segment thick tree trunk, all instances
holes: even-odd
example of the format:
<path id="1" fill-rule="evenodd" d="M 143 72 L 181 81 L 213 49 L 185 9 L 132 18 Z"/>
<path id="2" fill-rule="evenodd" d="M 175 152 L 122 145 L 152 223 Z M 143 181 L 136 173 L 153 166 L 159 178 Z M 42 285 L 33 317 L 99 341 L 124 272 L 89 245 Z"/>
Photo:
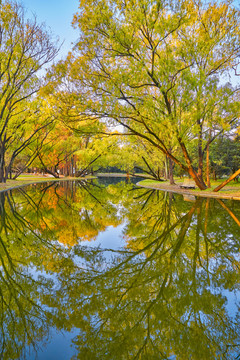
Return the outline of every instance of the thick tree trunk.
<path id="1" fill-rule="evenodd" d="M 44 171 L 49 174 L 54 176 L 55 178 L 59 178 L 59 173 L 58 175 L 57 171 L 51 171 L 50 169 L 46 168 L 44 168 Z"/>
<path id="2" fill-rule="evenodd" d="M 202 177 L 199 177 L 195 171 L 192 165 L 190 158 L 188 156 L 187 160 L 188 168 L 187 166 L 183 166 L 180 162 L 175 161 L 175 160 L 174 156 L 172 160 L 178 165 L 178 166 L 188 173 L 188 174 L 194 181 L 197 186 L 200 190 L 205 190 L 207 187 Z M 171 159 L 171 156 L 170 157 Z"/>
<path id="3" fill-rule="evenodd" d="M 238 170 L 226 180 L 212 191 L 217 192 L 221 189 L 227 184 L 231 181 L 235 179 L 240 173 L 240 169 Z"/>
<path id="4" fill-rule="evenodd" d="M 173 163 L 172 159 L 169 158 L 169 180 L 171 185 L 175 185 L 173 174 Z"/>
<path id="5" fill-rule="evenodd" d="M 199 177 L 193 168 L 192 163 L 192 161 L 189 155 L 185 145 L 182 141 L 181 138 L 178 138 L 179 143 L 181 147 L 183 154 L 188 166 L 187 171 L 194 181 L 199 188 L 201 190 L 205 190 L 207 187 L 204 181 L 202 176 L 199 175 Z"/>
<path id="6" fill-rule="evenodd" d="M 4 143 L 1 144 L 0 153 L 0 182 L 2 183 L 6 183 L 5 168 L 5 154 Z"/>
<path id="7" fill-rule="evenodd" d="M 200 190 L 205 190 L 207 187 L 205 183 L 202 178 L 199 178 L 193 168 L 189 168 L 188 171 L 188 173 L 192 178 Z"/>
<path id="8" fill-rule="evenodd" d="M 6 179 L 4 174 L 4 170 L 1 165 L 0 170 L 0 183 L 6 183 Z"/>

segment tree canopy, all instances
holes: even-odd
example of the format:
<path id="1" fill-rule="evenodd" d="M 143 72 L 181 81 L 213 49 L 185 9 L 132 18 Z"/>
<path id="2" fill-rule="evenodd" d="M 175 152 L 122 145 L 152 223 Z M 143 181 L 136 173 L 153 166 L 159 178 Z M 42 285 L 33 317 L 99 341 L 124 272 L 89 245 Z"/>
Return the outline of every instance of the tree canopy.
<path id="1" fill-rule="evenodd" d="M 136 165 L 158 180 L 164 175 L 174 184 L 173 174 L 188 174 L 202 191 L 206 188 L 205 178 L 210 168 L 216 171 L 216 166 L 206 168 L 206 158 L 215 157 L 218 164 L 225 162 L 216 158 L 225 156 L 224 144 L 219 140 L 211 151 L 214 141 L 226 135 L 237 144 L 236 130 L 239 126 L 239 88 L 231 78 L 238 74 L 240 42 L 239 18 L 240 14 L 233 1 L 153 0 L 101 0 L 79 1 L 79 12 L 73 17 L 73 26 L 79 30 L 79 37 L 73 49 L 66 58 L 53 65 L 44 78 L 44 70 L 47 64 L 51 64 L 58 50 L 58 46 L 43 25 L 38 25 L 36 18 L 28 20 L 23 6 L 12 0 L 1 1 L 0 48 L 1 63 L 0 72 L 1 99 L 0 104 L 0 181 L 5 182 L 13 168 L 16 177 L 30 165 L 57 176 L 61 167 L 67 175 L 84 174 L 94 162 L 92 169 L 114 165 L 129 172 Z M 112 135 L 116 137 L 125 136 L 125 140 L 109 140 Z M 236 157 L 232 169 L 239 166 Z M 225 173 L 222 167 L 218 173 Z"/>
<path id="2" fill-rule="evenodd" d="M 78 95 L 82 114 L 89 114 L 111 124 L 116 123 L 123 125 L 127 133 L 148 142 L 158 152 L 162 152 L 191 176 L 201 190 L 206 188 L 203 178 L 203 160 L 207 144 L 211 143 L 219 134 L 229 129 L 238 121 L 239 113 L 238 99 L 239 91 L 231 86 L 227 77 L 239 64 L 239 12 L 231 2 L 174 1 L 145 0 L 123 1 L 91 0 L 93 1 L 80 1 L 80 12 L 74 16 L 74 25 L 80 29 L 80 35 L 75 54 L 69 57 L 65 66 Z M 193 144 L 197 149 L 196 157 L 198 169 L 194 168 L 190 154 Z"/>
<path id="3" fill-rule="evenodd" d="M 36 119 L 39 118 L 39 106 L 36 107 L 35 95 L 43 85 L 42 77 L 39 72 L 44 66 L 52 61 L 58 52 L 58 47 L 53 41 L 50 34 L 46 30 L 44 26 L 37 23 L 36 18 L 30 20 L 26 18 L 26 14 L 22 5 L 14 1 L 7 0 L 0 3 L 0 91 L 0 181 L 5 182 L 8 176 L 9 166 L 15 157 L 33 141 L 33 137 L 39 133 L 41 127 L 49 124 L 49 119 L 41 124 L 36 125 Z M 6 156 L 9 159 L 10 163 L 6 163 Z M 32 101 L 35 105 L 31 105 Z"/>

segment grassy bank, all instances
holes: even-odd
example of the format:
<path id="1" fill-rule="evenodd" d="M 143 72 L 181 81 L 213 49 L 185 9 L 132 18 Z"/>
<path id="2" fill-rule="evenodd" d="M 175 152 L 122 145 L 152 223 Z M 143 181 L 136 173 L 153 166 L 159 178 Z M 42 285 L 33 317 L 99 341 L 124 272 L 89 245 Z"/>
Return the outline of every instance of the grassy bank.
<path id="1" fill-rule="evenodd" d="M 138 183 L 139 186 L 168 191 L 185 194 L 189 194 L 197 196 L 221 198 L 240 200 L 240 183 L 233 181 L 227 184 L 224 188 L 217 192 L 212 191 L 224 181 L 222 180 L 211 181 L 211 187 L 203 191 L 199 190 L 198 188 L 194 189 L 183 189 L 179 187 L 183 183 L 183 179 L 175 179 L 175 185 L 172 185 L 167 181 L 160 182 L 155 180 L 151 180 L 147 179 L 148 180 L 143 180 Z"/>
<path id="2" fill-rule="evenodd" d="M 138 185 L 144 187 L 185 194 L 189 194 L 197 196 L 232 199 L 240 201 L 240 182 L 238 183 L 233 181 L 226 185 L 223 189 L 218 192 L 213 192 L 213 189 L 223 182 L 223 180 L 211 181 L 211 188 L 201 191 L 198 189 L 181 189 L 180 186 L 183 182 L 183 179 L 176 179 L 175 181 L 176 185 L 170 185 L 168 181 L 159 182 L 159 181 L 148 179 L 144 179 L 146 180 L 139 181 Z M 44 175 L 30 174 L 23 174 L 15 180 L 9 180 L 5 183 L 0 183 L 0 191 L 2 191 L 29 184 L 34 184 L 38 182 L 45 182 L 63 180 L 77 180 L 73 177 L 62 177 L 58 179 Z M 90 179 L 96 177 L 91 177 L 80 178 L 76 179 Z M 104 174 L 105 176 L 108 174 Z"/>
<path id="3" fill-rule="evenodd" d="M 24 174 L 19 176 L 16 180 L 9 180 L 8 179 L 6 183 L 0 183 L 0 191 L 2 191 L 29 184 L 34 184 L 38 182 L 43 182 L 56 181 L 61 180 L 59 181 L 66 180 L 80 180 L 84 178 L 64 177 L 60 177 L 59 179 L 52 177 L 41 175 L 28 174 Z M 95 178 L 93 177 L 87 177 L 83 179 Z"/>

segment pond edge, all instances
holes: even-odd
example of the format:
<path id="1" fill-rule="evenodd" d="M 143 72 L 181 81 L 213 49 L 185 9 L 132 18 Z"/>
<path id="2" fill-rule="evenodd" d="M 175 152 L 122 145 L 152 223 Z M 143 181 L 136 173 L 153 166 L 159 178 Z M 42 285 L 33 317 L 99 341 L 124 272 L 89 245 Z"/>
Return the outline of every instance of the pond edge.
<path id="1" fill-rule="evenodd" d="M 240 195 L 236 196 L 236 195 L 217 193 L 209 192 L 207 193 L 203 191 L 196 191 L 184 189 L 182 189 L 176 186 L 172 185 L 163 185 L 159 184 L 153 185 L 148 185 L 140 184 L 140 182 L 139 182 L 135 184 L 137 185 L 135 186 L 157 190 L 169 192 L 176 193 L 184 195 L 192 195 L 198 197 L 214 198 L 219 199 L 237 200 L 240 201 Z"/>

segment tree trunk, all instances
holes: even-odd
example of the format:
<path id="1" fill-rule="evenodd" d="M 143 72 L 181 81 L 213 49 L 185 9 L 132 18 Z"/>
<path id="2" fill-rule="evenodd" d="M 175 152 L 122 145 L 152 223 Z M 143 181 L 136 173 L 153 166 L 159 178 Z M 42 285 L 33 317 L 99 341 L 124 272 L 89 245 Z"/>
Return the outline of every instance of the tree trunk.
<path id="1" fill-rule="evenodd" d="M 173 174 L 173 163 L 172 159 L 169 158 L 168 161 L 169 159 L 169 180 L 171 185 L 175 185 Z"/>
<path id="2" fill-rule="evenodd" d="M 49 174 L 54 176 L 55 178 L 59 178 L 59 175 L 57 171 L 55 170 L 57 169 L 51 170 L 45 167 L 44 170 L 45 172 Z"/>
<path id="3" fill-rule="evenodd" d="M 210 169 L 209 154 L 209 143 L 207 144 L 206 153 L 206 171 L 207 187 L 209 188 L 211 187 L 210 178 Z"/>
<path id="4" fill-rule="evenodd" d="M 194 169 L 192 165 L 192 161 L 189 155 L 185 145 L 182 141 L 181 138 L 178 138 L 179 143 L 181 147 L 184 157 L 188 166 L 187 171 L 194 181 L 199 188 L 201 190 L 205 190 L 207 187 L 204 181 L 202 176 L 198 176 Z"/>
<path id="5" fill-rule="evenodd" d="M 91 161 L 86 167 L 76 174 L 76 177 L 86 176 L 86 173 L 90 167 L 90 165 L 92 165 L 95 161 L 103 155 L 101 154 L 99 154 L 96 158 Z"/>
<path id="6" fill-rule="evenodd" d="M 164 168 L 165 175 L 164 176 L 167 181 L 169 177 L 169 172 L 168 167 L 169 169 L 168 162 L 169 159 L 166 154 L 165 165 L 165 170 Z"/>
<path id="7" fill-rule="evenodd" d="M 199 126 L 198 143 L 198 177 L 201 179 L 203 179 L 203 157 L 202 140 L 202 125 L 199 119 L 197 122 Z"/>
<path id="8" fill-rule="evenodd" d="M 6 179 L 4 175 L 4 170 L 2 165 L 1 163 L 0 170 L 0 182 L 2 183 L 6 183 Z"/>
<path id="9" fill-rule="evenodd" d="M 198 168 L 198 172 L 197 174 L 199 178 L 203 178 L 203 155 L 202 150 L 200 147 L 198 151 L 199 157 Z"/>
<path id="10" fill-rule="evenodd" d="M 0 155 L 0 182 L 2 183 L 6 183 L 5 170 L 5 154 L 4 143 L 1 144 Z"/>
<path id="11" fill-rule="evenodd" d="M 238 170 L 226 180 L 212 191 L 217 192 L 221 189 L 227 184 L 231 181 L 235 179 L 240 173 L 240 169 Z"/>
<path id="12" fill-rule="evenodd" d="M 240 225 L 240 221 L 237 217 L 225 204 L 222 200 L 218 199 L 217 200 L 221 205 L 229 214 L 237 224 L 239 227 Z"/>
<path id="13" fill-rule="evenodd" d="M 205 190 L 207 187 L 202 178 L 198 177 L 196 173 L 193 168 L 189 168 L 188 171 L 188 173 L 192 178 L 200 190 Z"/>

